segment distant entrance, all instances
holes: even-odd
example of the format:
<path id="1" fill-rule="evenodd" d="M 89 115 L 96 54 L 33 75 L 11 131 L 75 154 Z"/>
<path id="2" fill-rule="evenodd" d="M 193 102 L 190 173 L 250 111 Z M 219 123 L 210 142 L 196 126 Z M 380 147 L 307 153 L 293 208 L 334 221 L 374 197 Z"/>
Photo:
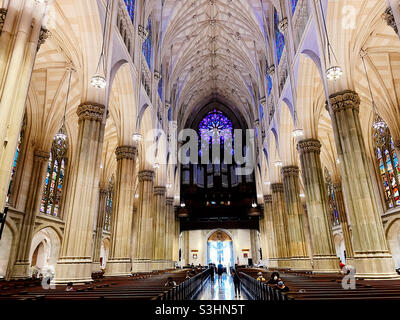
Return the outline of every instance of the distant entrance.
<path id="1" fill-rule="evenodd" d="M 220 230 L 218 230 L 211 235 L 208 239 L 208 244 L 207 242 L 208 250 L 208 264 L 211 263 L 215 264 L 216 266 L 221 263 L 225 267 L 226 267 L 228 271 L 230 266 L 234 266 L 234 262 L 233 245 L 232 240 L 230 236 L 224 232 Z"/>

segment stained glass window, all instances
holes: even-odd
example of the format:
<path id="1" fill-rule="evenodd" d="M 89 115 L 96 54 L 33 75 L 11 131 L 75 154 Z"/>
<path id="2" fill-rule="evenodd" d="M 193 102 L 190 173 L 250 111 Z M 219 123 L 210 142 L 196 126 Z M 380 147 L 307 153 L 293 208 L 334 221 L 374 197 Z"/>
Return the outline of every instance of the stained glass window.
<path id="1" fill-rule="evenodd" d="M 230 139 L 233 135 L 233 129 L 232 122 L 220 111 L 215 109 L 209 112 L 202 120 L 199 125 L 199 130 L 202 140 L 208 140 L 210 144 L 213 143 L 222 142 L 225 140 Z"/>
<path id="2" fill-rule="evenodd" d="M 104 226 L 103 228 L 104 230 L 109 232 L 111 227 L 111 221 L 113 204 L 113 200 L 114 182 L 114 178 L 113 176 L 110 180 L 109 185 L 107 191 L 106 202 L 105 211 Z"/>
<path id="3" fill-rule="evenodd" d="M 11 175 L 9 185 L 6 201 L 8 203 L 10 202 L 10 198 L 12 194 L 14 179 L 15 181 L 15 177 L 18 167 L 19 163 L 21 159 L 21 151 L 23 140 L 25 129 L 25 119 L 24 122 L 18 138 L 17 146 L 13 162 L 11 171 Z"/>
<path id="4" fill-rule="evenodd" d="M 135 6 L 135 0 L 124 0 L 128 12 L 132 21 L 133 22 L 134 22 Z"/>
<path id="5" fill-rule="evenodd" d="M 151 21 L 150 16 L 148 20 L 147 29 L 148 35 L 142 46 L 142 50 L 146 60 L 149 67 L 150 69 L 151 65 L 152 49 L 152 32 Z"/>
<path id="6" fill-rule="evenodd" d="M 158 93 L 161 100 L 162 100 L 163 96 L 163 79 L 162 77 L 159 81 L 158 86 Z"/>
<path id="7" fill-rule="evenodd" d="M 374 128 L 375 151 L 379 172 L 381 178 L 385 196 L 386 205 L 388 209 L 396 206 L 400 206 L 399 184 L 400 178 L 400 168 L 397 156 L 389 129 L 387 125 Z"/>
<path id="8" fill-rule="evenodd" d="M 267 82 L 268 96 L 271 94 L 272 88 L 272 79 L 270 75 L 268 73 L 267 75 Z"/>
<path id="9" fill-rule="evenodd" d="M 295 12 L 298 1 L 299 0 L 291 0 L 292 14 L 294 14 L 294 12 Z"/>
<path id="10" fill-rule="evenodd" d="M 285 45 L 285 42 L 284 35 L 280 32 L 279 27 L 279 16 L 275 8 L 274 11 L 274 25 L 275 37 L 276 53 L 277 51 L 278 65 L 280 61 L 282 56 Z"/>
<path id="11" fill-rule="evenodd" d="M 47 170 L 45 181 L 44 191 L 43 192 L 40 210 L 42 213 L 47 214 L 53 216 L 58 216 L 61 206 L 61 200 L 65 176 L 65 172 L 67 157 L 67 144 L 65 140 L 56 136 L 53 141 L 51 149 L 50 154 Z"/>
<path id="12" fill-rule="evenodd" d="M 328 191 L 329 201 L 329 210 L 330 216 L 332 223 L 333 226 L 336 226 L 340 224 L 335 193 L 334 186 L 332 181 L 331 176 L 327 168 L 325 166 L 324 173 L 327 187 Z"/>

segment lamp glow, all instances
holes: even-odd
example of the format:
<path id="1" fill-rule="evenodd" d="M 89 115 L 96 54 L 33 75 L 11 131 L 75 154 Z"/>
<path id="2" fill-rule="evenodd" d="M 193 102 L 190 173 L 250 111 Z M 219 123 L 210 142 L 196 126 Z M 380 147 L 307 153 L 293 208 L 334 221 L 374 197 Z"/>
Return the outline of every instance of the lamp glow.
<path id="1" fill-rule="evenodd" d="M 301 137 L 305 136 L 304 135 L 304 130 L 302 129 L 296 129 L 292 131 L 292 136 L 296 138 Z"/>
<path id="2" fill-rule="evenodd" d="M 104 76 L 98 75 L 96 75 L 91 78 L 90 83 L 91 86 L 97 89 L 104 89 L 106 87 L 107 83 L 107 82 Z"/>
<path id="3" fill-rule="evenodd" d="M 139 133 L 135 133 L 132 135 L 132 139 L 136 142 L 140 142 L 142 139 L 142 135 Z"/>
<path id="4" fill-rule="evenodd" d="M 278 160 L 274 162 L 274 165 L 277 167 L 282 167 L 283 166 L 283 162 L 280 160 Z"/>
<path id="5" fill-rule="evenodd" d="M 331 81 L 339 79 L 342 75 L 343 73 L 342 69 L 338 66 L 332 66 L 326 70 L 326 73 L 327 79 Z"/>

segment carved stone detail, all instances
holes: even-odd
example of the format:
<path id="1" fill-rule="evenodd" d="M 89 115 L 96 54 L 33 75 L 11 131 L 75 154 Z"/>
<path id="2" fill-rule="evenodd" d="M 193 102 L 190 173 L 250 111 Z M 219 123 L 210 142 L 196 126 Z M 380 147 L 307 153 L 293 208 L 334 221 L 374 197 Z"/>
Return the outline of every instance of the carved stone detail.
<path id="1" fill-rule="evenodd" d="M 51 32 L 47 29 L 43 27 L 42 26 L 40 32 L 39 37 L 37 50 L 38 52 L 42 44 L 44 44 L 47 39 L 51 36 Z"/>
<path id="2" fill-rule="evenodd" d="M 320 154 L 322 145 L 319 140 L 313 139 L 306 139 L 298 142 L 297 147 L 297 149 L 300 154 L 311 153 L 315 153 Z"/>
<path id="3" fill-rule="evenodd" d="M 148 35 L 148 31 L 143 25 L 139 25 L 138 28 L 138 33 L 142 40 L 145 41 L 147 39 Z"/>
<path id="4" fill-rule="evenodd" d="M 278 26 L 281 33 L 285 33 L 286 29 L 287 31 L 288 25 L 288 20 L 286 17 L 284 18 L 280 21 Z"/>
<path id="5" fill-rule="evenodd" d="M 281 173 L 284 177 L 291 176 L 298 176 L 300 171 L 298 166 L 286 166 L 281 169 Z"/>
<path id="6" fill-rule="evenodd" d="M 275 72 L 275 65 L 272 65 L 267 68 L 267 73 L 271 76 L 273 76 Z"/>
<path id="7" fill-rule="evenodd" d="M 48 162 L 50 155 L 50 153 L 42 150 L 35 150 L 34 153 L 34 157 L 35 161 L 44 162 Z"/>
<path id="8" fill-rule="evenodd" d="M 166 200 L 166 205 L 169 206 L 173 206 L 174 202 L 174 198 L 170 197 L 167 197 Z"/>
<path id="9" fill-rule="evenodd" d="M 4 26 L 4 24 L 6 17 L 7 13 L 7 9 L 3 8 L 0 8 L 0 35 L 1 35 L 2 30 Z"/>
<path id="10" fill-rule="evenodd" d="M 122 159 L 135 160 L 136 160 L 138 153 L 138 148 L 135 146 L 120 146 L 116 148 L 115 152 L 117 161 Z"/>
<path id="11" fill-rule="evenodd" d="M 275 183 L 271 184 L 271 189 L 273 193 L 277 193 L 279 192 L 283 193 L 284 192 L 284 188 L 283 183 Z"/>
<path id="12" fill-rule="evenodd" d="M 392 27 L 397 34 L 399 33 L 398 30 L 393 14 L 392 9 L 391 7 L 388 7 L 385 11 L 383 15 L 384 20 L 386 21 L 388 26 Z"/>
<path id="13" fill-rule="evenodd" d="M 143 170 L 138 173 L 138 177 L 140 182 L 149 181 L 153 181 L 155 176 L 155 172 L 150 170 Z"/>
<path id="14" fill-rule="evenodd" d="M 267 203 L 272 203 L 272 195 L 270 194 L 266 195 L 264 195 L 264 202 Z"/>
<path id="15" fill-rule="evenodd" d="M 154 77 L 156 81 L 160 81 L 162 77 L 161 73 L 155 70 L 154 73 Z"/>
<path id="16" fill-rule="evenodd" d="M 154 195 L 163 196 L 166 194 L 166 187 L 162 186 L 157 186 L 155 187 L 154 188 Z"/>
<path id="17" fill-rule="evenodd" d="M 100 122 L 102 121 L 105 110 L 106 109 L 104 105 L 102 105 L 94 103 L 84 103 L 80 105 L 79 106 L 77 110 L 77 114 L 79 118 L 79 121 L 87 120 L 90 121 L 96 121 Z"/>
<path id="18" fill-rule="evenodd" d="M 358 112 L 359 111 L 360 101 L 359 95 L 355 92 L 351 90 L 347 90 L 333 94 L 329 97 L 331 105 L 332 111 L 335 113 L 345 110 L 350 109 L 352 109 Z"/>

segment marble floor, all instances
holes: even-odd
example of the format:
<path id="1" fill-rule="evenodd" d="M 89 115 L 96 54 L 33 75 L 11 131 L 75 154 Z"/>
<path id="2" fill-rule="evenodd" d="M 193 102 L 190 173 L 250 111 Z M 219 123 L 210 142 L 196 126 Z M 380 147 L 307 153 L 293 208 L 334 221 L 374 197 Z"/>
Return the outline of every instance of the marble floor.
<path id="1" fill-rule="evenodd" d="M 234 284 L 231 276 L 228 276 L 225 272 L 220 279 L 216 274 L 214 282 L 208 280 L 204 287 L 202 291 L 197 295 L 196 300 L 250 300 L 251 298 L 246 292 L 243 288 L 243 285 L 241 288 L 241 297 L 235 297 Z"/>

